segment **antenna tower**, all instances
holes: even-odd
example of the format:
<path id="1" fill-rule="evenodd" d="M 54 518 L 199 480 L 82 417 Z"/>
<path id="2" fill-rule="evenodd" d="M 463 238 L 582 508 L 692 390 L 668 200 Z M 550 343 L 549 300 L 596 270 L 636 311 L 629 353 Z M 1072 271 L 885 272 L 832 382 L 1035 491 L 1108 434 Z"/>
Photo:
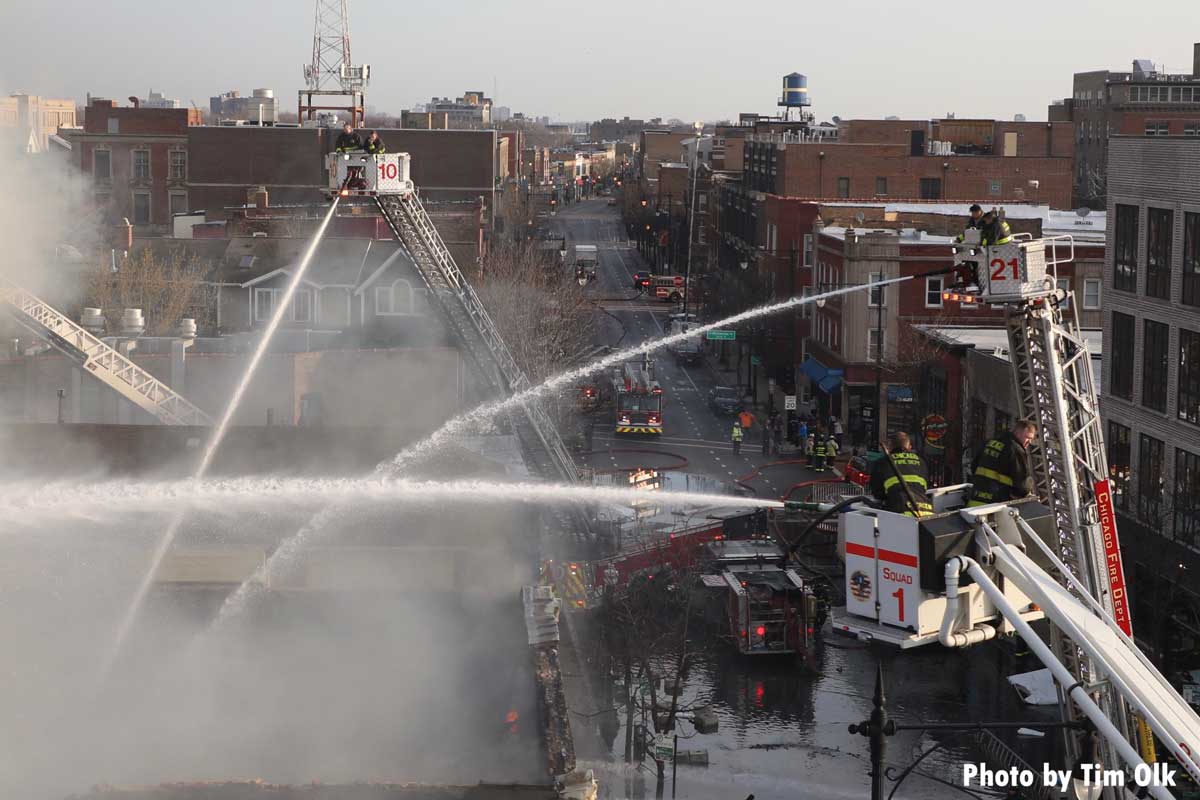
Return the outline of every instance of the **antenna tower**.
<path id="1" fill-rule="evenodd" d="M 370 65 L 355 66 L 351 63 L 348 6 L 348 0 L 315 0 L 315 8 L 312 62 L 303 68 L 306 88 L 299 90 L 299 118 L 302 123 L 317 119 L 317 111 L 344 111 L 350 113 L 348 121 L 356 127 L 363 121 L 364 111 L 363 89 L 370 79 Z"/>

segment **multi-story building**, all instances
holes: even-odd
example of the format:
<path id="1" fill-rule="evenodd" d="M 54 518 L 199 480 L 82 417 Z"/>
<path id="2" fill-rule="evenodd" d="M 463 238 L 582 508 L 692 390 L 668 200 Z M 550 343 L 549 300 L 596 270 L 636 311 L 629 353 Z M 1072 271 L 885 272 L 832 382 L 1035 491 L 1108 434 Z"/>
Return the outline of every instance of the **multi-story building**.
<path id="1" fill-rule="evenodd" d="M 606 118 L 592 123 L 589 130 L 589 138 L 593 141 L 612 141 L 636 138 L 646 127 L 661 123 L 661 119 L 652 120 L 648 122 L 640 119 L 632 119 L 626 116 L 620 120 Z"/>
<path id="2" fill-rule="evenodd" d="M 45 98 L 33 95 L 16 94 L 0 99 L 0 134 L 21 153 L 42 153 L 47 151 L 50 137 L 56 135 L 60 128 L 74 128 L 76 124 L 76 109 L 74 100 Z"/>
<path id="3" fill-rule="evenodd" d="M 425 106 L 424 112 L 435 114 L 445 114 L 448 129 L 480 129 L 488 127 L 492 122 L 492 100 L 479 91 L 468 91 L 462 96 L 452 100 L 448 98 L 433 98 Z"/>
<path id="4" fill-rule="evenodd" d="M 197 109 L 167 109 L 117 106 L 112 100 L 93 98 L 86 110 L 84 129 L 69 134 L 73 145 L 73 160 L 82 172 L 91 176 L 94 197 L 98 207 L 106 208 L 112 217 L 129 219 L 137 235 L 169 232 L 172 215 L 189 211 L 188 183 L 189 179 L 188 133 L 190 128 L 201 124 L 201 112 Z"/>
<path id="5" fill-rule="evenodd" d="M 1088 205 L 1094 208 L 1105 208 L 1107 188 L 1108 138 L 1113 135 L 1167 136 L 1171 135 L 1200 136 L 1200 42 L 1193 45 L 1193 65 L 1191 74 L 1170 74 L 1160 71 L 1147 59 L 1135 59 L 1130 72 L 1092 71 L 1074 74 L 1072 96 L 1049 107 L 1049 120 L 1071 122 L 1075 133 L 1074 197 L 1076 205 Z"/>
<path id="6" fill-rule="evenodd" d="M 1167 672 L 1200 667 L 1200 469 L 1200 136 L 1111 136 L 1108 147 L 1108 253 L 1104 278 L 1104 393 L 1102 402 L 1108 458 L 1127 574 L 1132 583 L 1134 632 L 1161 659 Z"/>
<path id="7" fill-rule="evenodd" d="M 172 98 L 167 98 L 163 93 L 150 90 L 146 98 L 140 100 L 139 106 L 145 108 L 168 108 L 172 109 L 181 107 L 180 101 Z"/>
<path id="8" fill-rule="evenodd" d="M 278 120 L 278 100 L 270 88 L 253 89 L 251 96 L 241 96 L 238 91 L 232 91 L 210 98 L 210 111 L 216 123 L 225 120 L 243 120 L 254 123 L 275 124 Z"/>

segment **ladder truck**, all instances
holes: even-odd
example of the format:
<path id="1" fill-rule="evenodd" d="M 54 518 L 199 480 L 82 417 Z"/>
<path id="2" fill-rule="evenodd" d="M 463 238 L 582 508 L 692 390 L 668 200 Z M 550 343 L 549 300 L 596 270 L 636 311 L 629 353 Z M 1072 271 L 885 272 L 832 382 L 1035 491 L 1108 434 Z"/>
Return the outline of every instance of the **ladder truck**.
<path id="1" fill-rule="evenodd" d="M 515 394 L 531 388 L 531 383 L 517 363 L 476 293 L 460 270 L 421 202 L 410 176 L 410 155 L 406 153 L 372 155 L 365 153 L 329 153 L 326 162 L 329 195 L 372 199 L 394 234 L 410 256 L 432 299 L 469 359 L 473 362 L 486 390 L 503 395 Z M 531 436 L 541 447 L 549 463 L 545 465 L 567 482 L 579 481 L 577 468 L 554 424 L 540 403 L 534 398 L 522 405 L 527 424 L 516 426 L 527 442 Z"/>
<path id="2" fill-rule="evenodd" d="M 1005 634 L 1019 634 L 1055 677 L 1064 721 L 1088 721 L 1104 739 L 1100 758 L 1108 768 L 1123 763 L 1131 776 L 1153 757 L 1155 735 L 1193 779 L 1200 783 L 1200 718 L 1135 645 L 1102 436 L 1097 389 L 1069 293 L 1057 288 L 1057 266 L 1074 260 L 1073 240 L 1068 236 L 1037 239 L 1022 234 L 999 246 L 981 246 L 978 231 L 969 231 L 954 249 L 954 260 L 964 285 L 946 292 L 950 299 L 1004 306 L 1011 364 L 1022 415 L 1038 423 L 1038 435 L 1030 446 L 1038 497 L 966 508 L 970 485 L 940 487 L 927 493 L 935 514 L 920 518 L 886 512 L 853 497 L 823 510 L 839 510 L 839 544 L 845 560 L 847 606 L 832 615 L 834 630 L 907 648 L 932 643 L 961 648 Z M 1029 625 L 1043 618 L 1049 622 L 1049 641 L 1043 641 Z M 1081 756 L 1078 741 L 1068 735 L 1067 756 L 1073 762 Z M 1165 786 L 1149 786 L 1150 797 L 1173 798 Z"/>

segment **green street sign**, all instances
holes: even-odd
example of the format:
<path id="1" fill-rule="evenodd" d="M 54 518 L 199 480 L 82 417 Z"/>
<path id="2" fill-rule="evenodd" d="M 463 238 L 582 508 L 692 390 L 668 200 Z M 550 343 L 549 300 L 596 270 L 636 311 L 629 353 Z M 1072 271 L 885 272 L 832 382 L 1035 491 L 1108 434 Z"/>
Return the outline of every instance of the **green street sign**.
<path id="1" fill-rule="evenodd" d="M 706 336 L 708 340 L 736 340 L 736 330 L 711 330 L 707 332 Z"/>
<path id="2" fill-rule="evenodd" d="M 757 366 L 761 365 L 761 357 L 756 355 L 751 355 L 750 360 L 750 364 Z"/>

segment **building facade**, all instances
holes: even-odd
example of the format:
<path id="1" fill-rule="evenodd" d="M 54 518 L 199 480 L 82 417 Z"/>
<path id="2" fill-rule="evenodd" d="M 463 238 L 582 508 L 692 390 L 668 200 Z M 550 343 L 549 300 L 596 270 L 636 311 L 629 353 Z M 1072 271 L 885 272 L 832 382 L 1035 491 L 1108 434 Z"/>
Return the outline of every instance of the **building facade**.
<path id="1" fill-rule="evenodd" d="M 216 123 L 222 120 L 243 120 L 259 124 L 275 124 L 279 118 L 278 100 L 270 88 L 253 89 L 251 96 L 243 96 L 237 91 L 232 91 L 210 98 L 210 111 Z"/>
<path id="2" fill-rule="evenodd" d="M 1200 42 L 1193 45 L 1193 66 L 1191 75 L 1161 73 L 1149 60 L 1135 59 L 1130 72 L 1093 71 L 1074 74 L 1072 96 L 1050 106 L 1049 119 L 1068 122 L 1073 126 L 1076 144 L 1073 186 L 1076 206 L 1106 208 L 1108 147 L 1109 136 L 1115 135 L 1176 136 L 1200 136 Z"/>
<path id="3" fill-rule="evenodd" d="M 71 133 L 74 162 L 82 172 L 91 176 L 95 203 L 114 219 L 128 218 L 138 236 L 170 233 L 172 216 L 189 211 L 188 180 L 189 176 L 188 131 L 202 122 L 199 109 L 166 109 L 117 106 L 112 100 L 93 99 L 87 109 L 83 130 Z"/>
<path id="4" fill-rule="evenodd" d="M 74 100 L 45 98 L 34 95 L 15 94 L 0 100 L 0 133 L 18 152 L 31 153 L 42 153 L 47 151 L 50 137 L 56 135 L 60 128 L 74 128 L 76 124 L 76 108 Z"/>
<path id="5" fill-rule="evenodd" d="M 1127 572 L 1133 587 L 1134 633 L 1154 650 L 1168 672 L 1200 667 L 1200 525 L 1200 136 L 1113 136 L 1108 145 L 1108 251 L 1104 279 L 1104 394 L 1102 402 L 1107 450 Z"/>

